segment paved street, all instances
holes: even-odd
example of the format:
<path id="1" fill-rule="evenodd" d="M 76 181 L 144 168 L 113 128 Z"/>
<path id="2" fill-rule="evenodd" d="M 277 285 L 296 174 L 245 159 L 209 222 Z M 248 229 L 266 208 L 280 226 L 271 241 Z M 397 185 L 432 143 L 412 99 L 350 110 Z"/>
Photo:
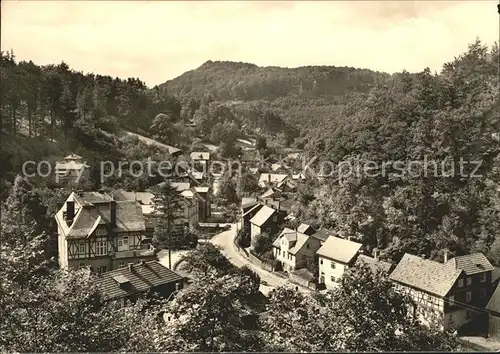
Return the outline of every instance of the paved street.
<path id="1" fill-rule="evenodd" d="M 236 232 L 236 224 L 232 224 L 231 229 L 214 236 L 211 240 L 213 244 L 221 246 L 226 257 L 236 266 L 241 267 L 245 265 L 257 273 L 261 277 L 261 281 L 266 282 L 268 285 L 261 285 L 260 289 L 263 294 L 266 295 L 274 288 L 279 286 L 288 284 L 289 285 L 295 287 L 296 285 L 286 280 L 251 263 L 237 251 L 233 242 Z M 299 290 L 305 293 L 309 293 L 310 290 L 299 286 Z"/>

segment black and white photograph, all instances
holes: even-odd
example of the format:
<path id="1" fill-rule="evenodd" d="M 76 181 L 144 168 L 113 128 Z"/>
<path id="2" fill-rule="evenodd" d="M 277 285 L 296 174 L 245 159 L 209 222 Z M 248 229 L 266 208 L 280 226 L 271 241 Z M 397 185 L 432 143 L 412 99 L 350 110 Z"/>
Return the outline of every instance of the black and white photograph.
<path id="1" fill-rule="evenodd" d="M 247 1 L 1 0 L 0 159 L 0 353 L 17 353 L 412 352 L 500 352 L 500 0 L 444 1 Z"/>

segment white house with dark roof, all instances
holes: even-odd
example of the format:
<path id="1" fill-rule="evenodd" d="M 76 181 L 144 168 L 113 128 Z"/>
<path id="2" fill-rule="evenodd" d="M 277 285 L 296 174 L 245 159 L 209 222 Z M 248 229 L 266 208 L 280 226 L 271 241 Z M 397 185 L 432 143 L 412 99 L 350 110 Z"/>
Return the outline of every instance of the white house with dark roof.
<path id="1" fill-rule="evenodd" d="M 362 244 L 333 236 L 329 236 L 317 251 L 319 266 L 319 283 L 324 284 L 327 289 L 332 289 L 336 287 L 346 270 L 354 264 L 358 255 Z M 317 239 L 316 237 L 312 236 L 312 238 Z"/>
<path id="2" fill-rule="evenodd" d="M 281 262 L 285 271 L 291 272 L 298 269 L 303 268 L 310 262 L 314 262 L 315 254 L 317 250 L 321 247 L 319 240 L 316 239 L 310 236 L 288 228 L 285 228 L 274 242 L 273 245 L 273 253 L 276 259 Z"/>
<path id="3" fill-rule="evenodd" d="M 487 259 L 480 253 L 456 257 L 448 261 L 445 252 L 445 261 L 442 263 L 426 259 L 406 253 L 391 274 L 390 279 L 396 283 L 396 289 L 409 294 L 413 302 L 412 314 L 424 324 L 432 323 L 439 326 L 443 329 L 457 329 L 470 322 L 479 315 L 483 313 L 491 293 L 491 273 L 493 268 Z"/>
<path id="4" fill-rule="evenodd" d="M 86 267 L 90 267 L 99 274 L 107 271 L 123 267 L 128 263 L 143 260 L 156 260 L 156 252 L 149 243 L 144 243 L 145 239 L 144 234 L 146 230 L 145 221 L 140 204 L 135 201 L 117 201 L 107 194 L 95 192 L 83 192 L 78 194 L 73 192 L 68 197 L 62 208 L 56 213 L 55 217 L 58 227 L 58 238 L 59 264 L 62 269 L 76 269 Z"/>

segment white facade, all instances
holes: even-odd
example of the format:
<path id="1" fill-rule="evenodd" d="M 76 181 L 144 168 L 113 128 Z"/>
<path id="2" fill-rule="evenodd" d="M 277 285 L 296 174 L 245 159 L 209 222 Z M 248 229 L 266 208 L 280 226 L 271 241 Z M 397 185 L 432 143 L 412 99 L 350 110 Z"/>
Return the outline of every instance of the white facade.
<path id="1" fill-rule="evenodd" d="M 327 289 L 332 289 L 339 285 L 338 284 L 343 275 L 348 268 L 348 266 L 344 264 L 336 262 L 330 259 L 320 256 L 318 262 L 319 272 L 319 279 L 320 283 L 324 283 Z"/>

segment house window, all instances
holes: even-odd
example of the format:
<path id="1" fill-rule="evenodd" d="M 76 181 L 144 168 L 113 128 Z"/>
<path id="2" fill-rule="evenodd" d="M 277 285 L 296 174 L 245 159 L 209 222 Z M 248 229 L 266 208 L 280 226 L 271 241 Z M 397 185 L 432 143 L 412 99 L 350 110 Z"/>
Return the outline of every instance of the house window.
<path id="1" fill-rule="evenodd" d="M 467 277 L 467 286 L 471 285 L 472 281 L 472 278 L 471 277 Z"/>
<path id="2" fill-rule="evenodd" d="M 107 268 L 106 266 L 100 266 L 98 267 L 97 268 L 97 272 L 98 274 L 102 274 L 102 273 L 106 272 Z"/>
<path id="3" fill-rule="evenodd" d="M 464 280 L 463 279 L 459 279 L 458 283 L 458 287 L 463 287 L 464 285 Z"/>
<path id="4" fill-rule="evenodd" d="M 486 282 L 486 277 L 487 279 L 486 273 L 481 273 L 480 276 L 480 282 Z"/>
<path id="5" fill-rule="evenodd" d="M 105 236 L 107 233 L 106 229 L 102 228 L 98 228 L 96 231 L 96 235 L 99 236 Z"/>
<path id="6" fill-rule="evenodd" d="M 273 220 L 272 218 L 273 222 L 277 222 L 277 216 L 273 216 Z"/>
<path id="7" fill-rule="evenodd" d="M 128 236 L 123 236 L 123 245 L 126 246 L 128 245 Z"/>
<path id="8" fill-rule="evenodd" d="M 454 301 L 455 299 L 453 295 L 449 296 L 449 304 L 452 305 L 454 304 Z"/>
<path id="9" fill-rule="evenodd" d="M 306 248 L 309 249 L 310 247 L 310 245 L 308 244 L 306 244 Z"/>
<path id="10" fill-rule="evenodd" d="M 331 282 L 335 282 L 336 280 L 334 276 L 331 276 L 330 278 Z"/>
<path id="11" fill-rule="evenodd" d="M 466 302 L 470 302 L 472 299 L 472 292 L 468 291 L 467 293 L 466 291 Z"/>
<path id="12" fill-rule="evenodd" d="M 108 255 L 107 254 L 107 241 L 99 241 L 98 243 L 97 241 L 96 254 L 98 256 Z"/>
<path id="13" fill-rule="evenodd" d="M 336 268 L 335 262 L 332 261 L 331 264 L 331 268 L 334 269 Z"/>
<path id="14" fill-rule="evenodd" d="M 79 246 L 80 250 L 79 248 L 79 253 L 84 255 L 85 253 L 85 244 L 83 243 L 82 242 Z"/>
<path id="15" fill-rule="evenodd" d="M 121 261 L 119 262 L 118 263 L 118 269 L 121 269 L 126 267 L 126 266 L 125 262 Z"/>
<path id="16" fill-rule="evenodd" d="M 480 298 L 485 298 L 486 296 L 486 290 L 485 288 L 481 288 L 479 291 L 479 294 Z"/>

